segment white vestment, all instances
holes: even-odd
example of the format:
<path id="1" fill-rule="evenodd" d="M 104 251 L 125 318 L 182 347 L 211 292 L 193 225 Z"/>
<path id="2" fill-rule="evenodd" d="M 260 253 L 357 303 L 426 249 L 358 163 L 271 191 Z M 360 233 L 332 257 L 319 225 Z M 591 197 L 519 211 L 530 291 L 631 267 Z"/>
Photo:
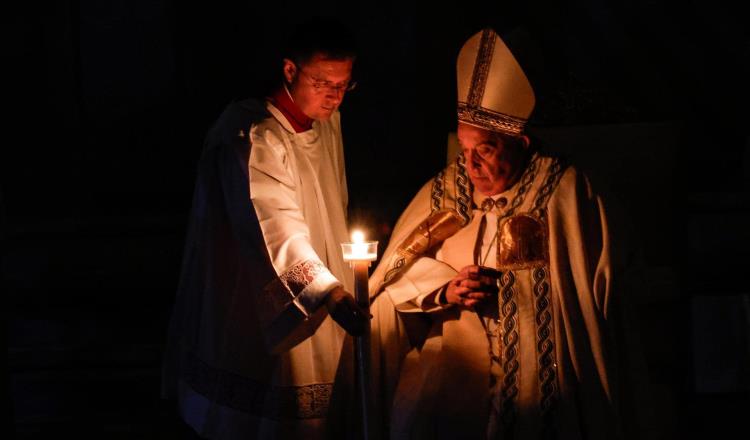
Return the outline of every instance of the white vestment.
<path id="1" fill-rule="evenodd" d="M 354 286 L 351 271 L 343 261 L 340 243 L 348 240 L 346 221 L 347 194 L 339 112 L 326 121 L 314 121 L 312 129 L 297 134 L 282 113 L 268 102 L 268 117 L 249 126 L 229 126 L 236 134 L 225 135 L 204 152 L 196 194 L 180 290 L 171 327 L 175 364 L 165 366 L 165 377 L 177 377 L 177 394 L 182 417 L 204 438 L 219 439 L 326 438 L 325 424 L 345 331 L 329 317 L 321 299 L 335 286 L 342 285 L 350 292 Z M 232 122 L 238 108 L 230 108 L 223 119 Z"/>

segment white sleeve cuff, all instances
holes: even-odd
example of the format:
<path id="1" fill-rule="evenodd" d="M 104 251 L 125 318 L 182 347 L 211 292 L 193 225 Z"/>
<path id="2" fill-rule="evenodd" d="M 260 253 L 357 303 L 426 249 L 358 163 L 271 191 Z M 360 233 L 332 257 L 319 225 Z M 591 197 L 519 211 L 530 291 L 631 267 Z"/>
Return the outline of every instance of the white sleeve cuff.
<path id="1" fill-rule="evenodd" d="M 401 273 L 395 280 L 386 286 L 385 290 L 390 296 L 398 310 L 404 312 L 419 312 L 424 311 L 421 306 L 424 298 L 439 289 L 455 277 L 457 271 L 447 264 L 428 257 L 421 257 L 414 261 L 412 265 Z M 437 310 L 437 308 L 430 308 L 429 310 Z"/>
<path id="2" fill-rule="evenodd" d="M 315 312 L 320 305 L 322 301 L 332 289 L 338 286 L 342 286 L 342 283 L 337 279 L 326 269 L 318 274 L 313 281 L 308 284 L 299 294 L 294 300 L 295 304 L 308 316 Z"/>

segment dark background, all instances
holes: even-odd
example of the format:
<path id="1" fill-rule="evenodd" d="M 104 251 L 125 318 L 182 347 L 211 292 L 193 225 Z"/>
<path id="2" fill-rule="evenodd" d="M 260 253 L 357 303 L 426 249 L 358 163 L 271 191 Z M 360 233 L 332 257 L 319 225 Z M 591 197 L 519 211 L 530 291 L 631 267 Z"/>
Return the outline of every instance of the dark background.
<path id="1" fill-rule="evenodd" d="M 703 436 L 720 438 L 745 424 L 750 388 L 750 290 L 746 276 L 750 253 L 750 147 L 747 112 L 750 45 L 745 15 L 736 1 L 461 1 L 445 8 L 407 2 L 330 2 L 304 6 L 283 2 L 190 5 L 165 1 L 61 2 L 5 9 L 7 114 L 11 116 L 0 158 L 2 280 L 7 324 L 9 420 L 6 432 L 24 440 L 69 435 L 75 438 L 180 438 L 182 433 L 171 404 L 158 398 L 161 350 L 177 280 L 196 167 L 206 131 L 230 101 L 259 93 L 281 68 L 275 56 L 279 39 L 293 21 L 314 13 L 345 19 L 357 33 L 362 51 L 355 68 L 359 86 L 342 105 L 352 223 L 364 225 L 384 246 L 391 226 L 419 186 L 444 165 L 448 132 L 455 130 L 455 58 L 464 40 L 487 24 L 502 32 L 521 26 L 533 37 L 544 64 L 532 78 L 539 100 L 533 131 L 553 150 L 565 152 L 590 173 L 615 206 L 618 218 L 633 224 L 645 269 L 645 286 L 633 296 L 664 438 Z"/>

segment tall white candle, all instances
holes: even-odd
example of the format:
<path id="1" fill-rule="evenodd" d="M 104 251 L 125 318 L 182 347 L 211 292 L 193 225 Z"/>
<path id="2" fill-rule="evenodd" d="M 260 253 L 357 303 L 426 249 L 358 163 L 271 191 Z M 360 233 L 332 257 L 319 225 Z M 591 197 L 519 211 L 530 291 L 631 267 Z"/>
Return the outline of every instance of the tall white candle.
<path id="1" fill-rule="evenodd" d="M 370 332 L 369 319 L 364 334 L 354 338 L 355 358 L 355 367 L 357 386 L 359 398 L 359 410 L 361 414 L 360 438 L 367 440 L 374 437 L 373 432 L 374 426 L 371 421 L 372 399 Z M 368 267 L 377 257 L 377 241 L 365 241 L 364 234 L 360 231 L 353 231 L 351 243 L 341 243 L 344 261 L 348 261 L 354 273 L 355 282 L 354 289 L 355 300 L 365 313 L 369 314 L 370 307 L 368 281 Z"/>

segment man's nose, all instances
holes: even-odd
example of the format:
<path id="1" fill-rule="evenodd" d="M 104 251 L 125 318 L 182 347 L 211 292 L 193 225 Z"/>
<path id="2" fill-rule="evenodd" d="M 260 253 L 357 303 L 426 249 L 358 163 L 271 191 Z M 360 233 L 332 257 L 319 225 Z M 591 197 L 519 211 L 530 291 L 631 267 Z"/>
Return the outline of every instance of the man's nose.
<path id="1" fill-rule="evenodd" d="M 340 88 L 336 87 L 330 87 L 326 89 L 326 97 L 329 99 L 333 100 L 338 103 L 338 102 L 342 102 L 345 91 Z"/>
<path id="2" fill-rule="evenodd" d="M 341 103 L 343 99 L 343 95 L 338 93 L 335 93 L 331 95 L 329 99 L 334 103 L 337 105 Z"/>
<path id="3" fill-rule="evenodd" d="M 474 150 L 467 150 L 466 152 L 465 150 L 466 161 L 471 167 L 476 168 L 480 165 L 477 154 Z"/>

